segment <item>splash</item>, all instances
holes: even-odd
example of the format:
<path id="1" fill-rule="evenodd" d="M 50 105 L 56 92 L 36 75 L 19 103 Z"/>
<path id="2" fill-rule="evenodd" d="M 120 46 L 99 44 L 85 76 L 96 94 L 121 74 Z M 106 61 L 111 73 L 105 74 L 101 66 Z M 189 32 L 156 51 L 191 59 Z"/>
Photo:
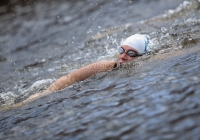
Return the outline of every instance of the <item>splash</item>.
<path id="1" fill-rule="evenodd" d="M 47 89 L 50 84 L 55 80 L 52 79 L 42 79 L 44 80 L 40 80 L 35 82 L 27 89 L 21 88 L 19 87 L 18 91 L 21 93 L 18 95 L 13 92 L 9 91 L 10 92 L 6 92 L 0 93 L 0 95 L 1 107 L 10 106 L 16 105 L 15 104 L 20 102 L 27 98 L 31 95 L 41 92 L 46 89 Z"/>

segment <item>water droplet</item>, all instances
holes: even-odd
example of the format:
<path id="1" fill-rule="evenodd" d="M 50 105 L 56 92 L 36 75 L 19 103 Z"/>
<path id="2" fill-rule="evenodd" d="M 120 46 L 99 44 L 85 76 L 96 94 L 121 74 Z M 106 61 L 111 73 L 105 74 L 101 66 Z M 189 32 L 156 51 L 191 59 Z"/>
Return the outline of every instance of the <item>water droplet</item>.
<path id="1" fill-rule="evenodd" d="M 92 29 L 90 29 L 86 32 L 88 33 L 92 33 Z"/>
<path id="2" fill-rule="evenodd" d="M 164 27 L 161 27 L 161 32 L 163 33 L 167 33 L 168 31 L 168 29 Z"/>
<path id="3" fill-rule="evenodd" d="M 47 59 L 42 59 L 42 62 L 45 62 L 46 60 Z"/>

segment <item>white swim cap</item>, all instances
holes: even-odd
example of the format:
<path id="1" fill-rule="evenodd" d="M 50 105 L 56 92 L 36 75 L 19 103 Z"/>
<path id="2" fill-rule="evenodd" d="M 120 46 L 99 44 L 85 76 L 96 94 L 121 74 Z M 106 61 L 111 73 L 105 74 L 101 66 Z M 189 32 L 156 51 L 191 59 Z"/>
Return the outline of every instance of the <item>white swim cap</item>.
<path id="1" fill-rule="evenodd" d="M 146 53 L 147 49 L 147 46 L 149 42 L 149 39 L 144 35 L 138 34 L 134 34 L 136 35 L 133 35 L 129 37 L 124 41 L 122 45 L 126 45 L 131 47 L 138 51 L 139 54 L 141 55 L 145 53 Z"/>

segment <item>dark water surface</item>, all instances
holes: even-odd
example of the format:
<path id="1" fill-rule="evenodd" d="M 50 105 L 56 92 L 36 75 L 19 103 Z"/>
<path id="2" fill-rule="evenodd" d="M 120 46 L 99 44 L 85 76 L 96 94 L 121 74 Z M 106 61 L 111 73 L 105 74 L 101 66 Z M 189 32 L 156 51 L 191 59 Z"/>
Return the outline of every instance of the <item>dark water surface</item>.
<path id="1" fill-rule="evenodd" d="M 133 63 L 136 67 L 125 66 L 113 71 L 96 75 L 82 82 L 77 83 L 59 92 L 43 97 L 21 107 L 0 112 L 0 139 L 70 139 L 77 140 L 87 139 L 96 140 L 101 139 L 144 140 L 148 139 L 153 140 L 167 139 L 200 140 L 200 89 L 200 11 L 200 0 L 187 1 L 179 0 L 124 0 L 106 0 L 66 1 L 62 0 L 56 1 L 49 1 L 32 1 L 24 2 L 10 1 L 10 3 L 0 3 L 0 69 L 0 102 L 1 108 L 15 104 L 44 89 L 54 80 L 74 69 L 91 62 L 107 58 L 112 59 L 115 51 L 123 39 L 132 34 L 139 33 L 144 33 L 149 35 L 153 43 L 152 54 L 145 56 Z"/>

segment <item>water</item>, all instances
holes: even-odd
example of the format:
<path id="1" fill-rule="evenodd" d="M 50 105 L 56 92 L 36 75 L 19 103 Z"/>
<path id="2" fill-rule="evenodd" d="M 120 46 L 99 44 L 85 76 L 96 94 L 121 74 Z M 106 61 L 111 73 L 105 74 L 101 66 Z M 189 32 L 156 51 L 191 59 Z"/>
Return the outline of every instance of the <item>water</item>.
<path id="1" fill-rule="evenodd" d="M 24 106 L 9 110 L 1 111 L 0 139 L 7 139 L 126 139 L 200 139 L 199 117 L 200 111 L 199 105 L 200 93 L 199 89 L 200 81 L 200 76 L 199 72 L 200 66 L 200 50 L 199 46 L 200 40 L 200 22 L 199 1 L 195 0 L 187 1 L 180 0 L 174 1 L 170 0 L 134 1 L 75 1 L 61 1 L 37 1 L 28 3 L 22 2 L 12 1 L 11 6 L 0 6 L 0 13 L 1 26 L 0 37 L 0 81 L 0 102 L 1 108 L 13 105 L 22 101 L 31 95 L 43 90 L 54 80 L 67 73 L 91 62 L 103 59 L 114 59 L 117 49 L 122 41 L 128 36 L 135 33 L 141 33 L 149 35 L 152 41 L 152 49 L 150 54 L 139 59 L 131 65 L 126 65 L 117 70 L 100 74 L 93 76 L 86 80 L 75 84 L 61 91 L 41 98 Z"/>

